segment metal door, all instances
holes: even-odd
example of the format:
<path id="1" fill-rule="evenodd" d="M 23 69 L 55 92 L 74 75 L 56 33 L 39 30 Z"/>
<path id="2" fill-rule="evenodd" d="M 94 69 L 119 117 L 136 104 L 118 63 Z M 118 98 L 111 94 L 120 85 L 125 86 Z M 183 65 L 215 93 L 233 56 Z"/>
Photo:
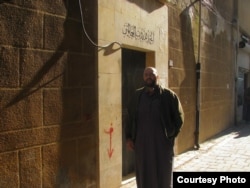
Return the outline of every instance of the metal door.
<path id="1" fill-rule="evenodd" d="M 143 86 L 143 73 L 145 66 L 146 54 L 143 52 L 132 50 L 126 49 L 122 49 L 122 126 L 123 130 L 122 143 L 123 143 L 122 150 L 122 173 L 123 177 L 127 177 L 132 174 L 133 175 L 135 171 L 134 164 L 134 152 L 130 151 L 128 151 L 126 147 L 125 132 L 125 126 L 127 122 L 127 107 L 128 101 L 131 96 L 131 95 L 135 90 L 136 89 Z"/>

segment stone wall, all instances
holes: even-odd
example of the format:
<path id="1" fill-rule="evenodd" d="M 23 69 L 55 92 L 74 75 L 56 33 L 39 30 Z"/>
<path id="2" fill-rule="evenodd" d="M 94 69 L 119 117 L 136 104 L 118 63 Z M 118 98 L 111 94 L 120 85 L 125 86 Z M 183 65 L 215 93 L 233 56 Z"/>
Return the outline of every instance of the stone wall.
<path id="1" fill-rule="evenodd" d="M 42 1 L 38 0 L 2 0 L 0 4 L 0 164 L 0 187 L 96 187 L 98 179 L 97 166 L 97 153 L 96 138 L 97 128 L 96 67 L 95 48 L 87 39 L 83 32 L 80 16 L 79 5 L 77 0 Z M 82 1 L 83 12 L 86 29 L 91 37 L 96 41 L 96 1 Z"/>
<path id="2" fill-rule="evenodd" d="M 169 57 L 173 62 L 173 66 L 169 70 L 169 86 L 176 91 L 179 95 L 183 105 L 185 113 L 185 124 L 178 138 L 178 151 L 182 152 L 193 147 L 200 147 L 196 144 L 202 142 L 230 126 L 234 124 L 234 91 L 235 85 L 234 81 L 235 73 L 235 51 L 233 33 L 233 25 L 231 22 L 233 19 L 233 1 L 217 1 L 210 5 L 208 1 L 201 4 L 201 12 L 199 6 L 199 1 L 192 3 L 189 1 L 183 1 L 179 3 L 175 1 L 171 1 L 168 5 L 169 9 Z M 200 64 L 200 78 L 199 80 L 196 71 L 199 62 Z"/>
<path id="3" fill-rule="evenodd" d="M 146 56 L 146 65 L 154 66 L 158 69 L 161 84 L 174 90 L 179 95 L 185 111 L 185 124 L 176 142 L 176 154 L 181 153 L 195 145 L 196 107 L 200 106 L 199 142 L 203 141 L 232 125 L 234 116 L 234 50 L 231 21 L 233 14 L 232 1 L 217 1 L 212 7 L 219 12 L 215 15 L 208 6 L 202 5 L 201 26 L 199 26 L 199 1 L 193 4 L 188 1 L 140 0 L 142 1 L 103 0 L 93 1 L 81 0 L 84 19 L 84 25 L 89 36 L 97 45 L 88 40 L 82 26 L 80 15 L 78 0 L 59 0 L 55 1 L 45 0 L 1 0 L 0 5 L 0 163 L 0 187 L 96 187 L 111 188 L 120 186 L 122 179 L 122 79 L 122 58 L 121 49 L 126 48 L 144 52 Z M 197 103 L 196 70 L 198 61 L 201 63 L 200 96 Z M 170 59 L 174 64 L 169 66 Z"/>

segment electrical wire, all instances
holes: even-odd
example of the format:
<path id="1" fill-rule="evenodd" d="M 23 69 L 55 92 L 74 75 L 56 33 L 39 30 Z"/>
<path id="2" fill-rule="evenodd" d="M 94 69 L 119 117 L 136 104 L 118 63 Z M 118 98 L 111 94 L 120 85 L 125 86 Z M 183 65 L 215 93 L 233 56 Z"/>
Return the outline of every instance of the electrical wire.
<path id="1" fill-rule="evenodd" d="M 85 35 L 92 44 L 93 45 L 96 47 L 101 48 L 106 48 L 114 44 L 119 44 L 117 45 L 121 46 L 123 45 L 119 42 L 115 41 L 110 43 L 106 45 L 102 45 L 102 46 L 97 44 L 94 42 L 93 41 L 89 36 L 85 28 L 84 24 L 83 13 L 82 9 L 81 0 L 79 0 L 79 4 L 81 17 L 82 27 Z"/>

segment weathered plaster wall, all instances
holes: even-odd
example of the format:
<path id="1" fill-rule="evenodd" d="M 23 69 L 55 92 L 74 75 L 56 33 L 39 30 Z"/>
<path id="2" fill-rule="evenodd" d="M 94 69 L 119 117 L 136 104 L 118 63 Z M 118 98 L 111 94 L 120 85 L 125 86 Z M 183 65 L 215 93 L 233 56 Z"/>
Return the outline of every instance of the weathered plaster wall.
<path id="1" fill-rule="evenodd" d="M 246 34 L 250 35 L 250 23 L 247 18 L 246 20 L 246 18 L 250 15 L 249 14 L 250 1 L 242 0 L 238 0 L 238 9 L 239 7 L 238 16 L 238 20 L 240 25 L 240 29 Z"/>

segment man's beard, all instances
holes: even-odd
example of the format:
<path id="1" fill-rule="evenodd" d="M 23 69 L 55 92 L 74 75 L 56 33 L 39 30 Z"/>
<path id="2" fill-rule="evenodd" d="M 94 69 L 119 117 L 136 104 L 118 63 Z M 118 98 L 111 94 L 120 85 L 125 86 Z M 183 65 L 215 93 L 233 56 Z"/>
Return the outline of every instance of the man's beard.
<path id="1" fill-rule="evenodd" d="M 150 87 L 154 87 L 156 85 L 156 81 L 151 79 L 147 79 L 145 82 L 144 80 L 145 86 Z M 151 82 L 147 82 L 147 80 L 151 80 Z"/>

